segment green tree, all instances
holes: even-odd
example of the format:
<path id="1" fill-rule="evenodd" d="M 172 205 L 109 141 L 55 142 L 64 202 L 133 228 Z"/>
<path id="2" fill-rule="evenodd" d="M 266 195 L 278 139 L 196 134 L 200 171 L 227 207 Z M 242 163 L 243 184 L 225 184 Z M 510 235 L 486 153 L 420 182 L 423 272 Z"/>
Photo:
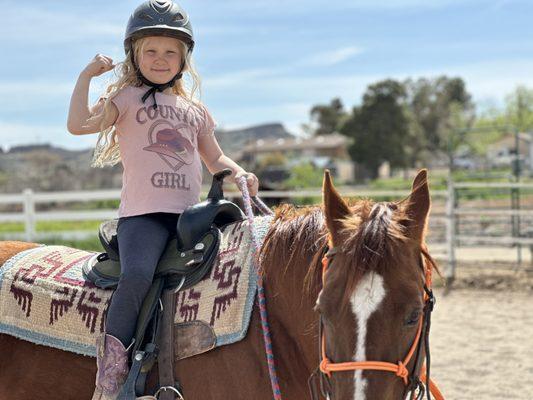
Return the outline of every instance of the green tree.
<path id="1" fill-rule="evenodd" d="M 521 131 L 529 131 L 533 129 L 533 90 L 521 85 L 519 85 L 511 94 L 506 97 L 506 108 L 505 115 L 506 113 L 508 123 L 516 127 Z"/>
<path id="2" fill-rule="evenodd" d="M 263 157 L 259 159 L 254 168 L 254 171 L 258 177 L 262 178 L 264 174 L 268 172 L 272 168 L 278 167 L 281 168 L 287 164 L 287 159 L 285 155 L 280 152 L 273 152 L 275 153 L 268 154 Z"/>
<path id="3" fill-rule="evenodd" d="M 473 131 L 468 133 L 468 144 L 469 142 L 471 152 L 479 156 L 486 156 L 488 148 L 491 144 L 501 139 L 506 135 L 513 132 L 509 125 L 511 124 L 508 117 L 508 110 L 502 108 L 498 108 L 493 106 L 484 110 L 477 116 L 473 126 Z"/>
<path id="4" fill-rule="evenodd" d="M 293 166 L 290 171 L 290 176 L 283 183 L 283 187 L 287 190 L 295 189 L 316 188 L 321 187 L 323 178 L 323 170 L 315 167 L 310 161 L 303 161 L 298 164 Z M 316 197 L 307 196 L 292 199 L 293 202 L 298 205 L 306 205 L 315 204 L 320 200 L 320 196 Z"/>
<path id="5" fill-rule="evenodd" d="M 314 132 L 315 135 L 325 135 L 330 134 L 338 130 L 341 123 L 346 116 L 342 102 L 339 98 L 334 98 L 329 105 L 316 105 L 310 110 L 311 120 L 318 125 Z"/>
<path id="6" fill-rule="evenodd" d="M 462 105 L 458 102 L 452 102 L 450 105 L 448 118 L 444 122 L 443 131 L 447 137 L 447 154 L 450 165 L 453 161 L 454 156 L 458 153 L 467 154 L 471 154 L 475 153 L 475 135 L 470 131 L 473 121 L 464 111 Z"/>
<path id="7" fill-rule="evenodd" d="M 295 189 L 302 188 L 314 188 L 322 186 L 323 175 L 323 171 L 316 168 L 309 162 L 303 162 L 291 168 L 291 175 L 284 183 L 286 187 Z"/>
<path id="8" fill-rule="evenodd" d="M 474 120 L 474 105 L 470 95 L 467 91 L 465 82 L 460 78 L 451 78 L 444 76 L 433 79 L 421 78 L 415 81 L 410 79 L 405 82 L 407 88 L 409 107 L 411 115 L 411 131 L 413 135 L 411 143 L 412 149 L 411 154 L 420 154 L 424 151 L 432 152 L 448 152 L 451 138 L 459 128 L 469 128 Z M 466 126 L 457 126 L 458 121 Z"/>
<path id="9" fill-rule="evenodd" d="M 260 159 L 257 163 L 257 168 L 263 169 L 272 166 L 282 166 L 286 164 L 287 163 L 287 159 L 285 155 L 283 153 L 279 152 L 275 152 L 273 153 L 267 154 L 266 156 Z"/>
<path id="10" fill-rule="evenodd" d="M 409 136 L 409 121 L 405 106 L 406 92 L 404 85 L 400 82 L 393 80 L 384 80 L 368 87 L 364 95 L 362 107 L 354 107 L 352 115 L 345 123 L 339 131 L 343 134 L 352 138 L 354 143 L 348 148 L 352 159 L 367 168 L 372 178 L 377 177 L 379 167 L 383 162 L 388 161 L 392 168 L 405 167 L 408 162 L 407 148 Z"/>

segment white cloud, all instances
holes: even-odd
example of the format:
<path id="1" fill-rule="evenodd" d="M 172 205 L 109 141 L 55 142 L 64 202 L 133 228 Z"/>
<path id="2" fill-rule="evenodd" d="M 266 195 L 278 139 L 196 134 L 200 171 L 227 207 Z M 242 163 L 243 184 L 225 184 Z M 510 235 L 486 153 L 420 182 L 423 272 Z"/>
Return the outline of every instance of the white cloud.
<path id="1" fill-rule="evenodd" d="M 252 30 L 255 32 L 257 31 L 252 27 L 238 26 L 234 24 L 227 23 L 223 25 L 219 25 L 213 24 L 214 25 L 207 24 L 201 25 L 201 27 L 197 29 L 195 28 L 195 33 L 196 31 L 200 37 L 204 35 L 209 36 L 234 35 L 249 34 Z"/>
<path id="2" fill-rule="evenodd" d="M 383 79 L 390 78 L 401 80 L 411 77 L 434 77 L 443 74 L 462 77 L 466 81 L 468 90 L 478 99 L 483 99 L 487 98 L 500 99 L 513 90 L 515 86 L 521 83 L 533 86 L 533 60 L 529 59 L 522 60 L 499 60 L 465 64 L 443 66 L 438 68 L 432 68 L 380 74 L 321 75 L 319 80 L 316 76 L 303 76 L 296 74 L 289 74 L 272 76 L 257 74 L 242 75 L 239 80 L 239 73 L 232 74 L 234 78 L 230 85 L 238 92 L 253 92 L 258 97 L 276 94 L 290 93 L 292 98 L 297 97 L 308 98 L 311 105 L 318 99 L 325 101 L 332 97 L 339 96 L 350 99 L 348 104 L 358 102 L 367 85 Z M 204 91 L 212 96 L 212 92 L 220 89 L 219 84 L 212 85 L 212 79 L 206 79 Z M 223 77 L 214 81 L 222 85 L 224 81 Z"/>
<path id="3" fill-rule="evenodd" d="M 271 66 L 263 68 L 255 68 L 237 71 L 204 78 L 205 86 L 216 87 L 231 87 L 248 82 L 260 80 L 267 78 L 274 78 L 281 75 L 300 71 L 304 68 L 317 67 L 330 67 L 341 63 L 363 52 L 362 48 L 354 46 L 344 47 L 329 51 L 310 55 L 302 60 L 277 66 Z"/>
<path id="4" fill-rule="evenodd" d="M 224 129 L 233 129 L 242 128 L 265 123 L 281 122 L 289 132 L 296 134 L 303 134 L 300 125 L 308 121 L 310 104 L 304 101 L 300 102 L 284 102 L 266 105 L 243 105 L 239 108 L 222 106 L 213 111 L 220 126 Z"/>
<path id="5" fill-rule="evenodd" d="M 266 77 L 276 75 L 280 73 L 287 72 L 291 70 L 286 67 L 273 67 L 271 68 L 255 68 L 227 73 L 222 74 L 210 77 L 205 77 L 203 80 L 203 85 L 211 87 L 230 87 L 241 84 L 248 81 L 260 80 Z"/>
<path id="6" fill-rule="evenodd" d="M 229 12 L 250 13 L 256 13 L 260 12 L 271 15 L 278 15 L 292 13 L 307 14 L 313 10 L 317 10 L 317 15 L 319 15 L 319 10 L 335 11 L 348 10 L 405 10 L 406 8 L 429 9 L 437 9 L 456 5 L 475 4 L 485 4 L 490 5 L 495 0 L 389 0 L 332 0 L 326 3 L 322 0 L 292 0 L 288 2 L 280 0 L 256 0 L 252 1 L 240 0 L 225 0 L 221 6 Z"/>
<path id="7" fill-rule="evenodd" d="M 458 65 L 453 65 L 436 68 L 405 72 L 400 71 L 390 74 L 354 74 L 341 76 L 325 75 L 318 78 L 293 75 L 257 78 L 241 82 L 239 87 L 233 87 L 233 93 L 253 93 L 259 104 L 249 106 L 244 103 L 238 105 L 225 103 L 221 101 L 211 101 L 212 111 L 217 119 L 225 126 L 247 126 L 264 122 L 281 121 L 292 133 L 302 133 L 300 125 L 309 121 L 309 111 L 313 105 L 326 103 L 335 97 L 340 97 L 347 110 L 359 103 L 368 85 L 387 78 L 402 80 L 409 78 L 434 77 L 441 75 L 458 76 L 464 78 L 468 90 L 481 110 L 489 105 L 502 105 L 506 95 L 513 91 L 518 84 L 525 84 L 533 89 L 533 76 L 530 72 L 533 68 L 533 60 L 500 60 Z M 208 82 L 204 89 L 211 99 L 223 99 L 227 88 L 211 87 Z M 282 101 L 275 103 L 276 98 L 283 99 L 293 98 L 293 102 Z"/>
<path id="8" fill-rule="evenodd" d="M 11 80 L 9 81 L 0 81 L 0 97 L 7 96 L 11 98 L 14 96 L 19 96 L 27 100 L 28 98 L 28 93 L 48 94 L 54 96 L 63 96 L 72 93 L 75 84 L 71 82 L 53 82 L 41 80 L 36 80 L 32 81 L 28 80 L 16 81 Z"/>
<path id="9" fill-rule="evenodd" d="M 76 14 L 56 11 L 52 12 L 38 6 L 28 6 L 27 3 L 16 4 L 13 2 L 2 8 L 3 16 L 3 22 L 0 26 L 0 36 L 11 43 L 18 43 L 26 45 L 36 45 L 66 43 L 78 43 L 82 40 L 94 40 L 96 36 L 110 37 L 108 36 L 121 37 L 124 33 L 124 24 L 112 24 L 94 14 Z"/>
<path id="10" fill-rule="evenodd" d="M 63 101 L 68 105 L 69 100 L 75 86 L 75 82 L 42 80 L 38 80 L 4 81 L 0 81 L 0 108 L 4 114 L 8 111 L 19 110 L 23 108 L 33 107 L 38 109 L 43 104 L 57 104 Z M 94 102 L 104 90 L 109 77 L 104 78 L 100 77 L 92 80 L 89 92 L 89 99 L 90 103 Z M 28 96 L 29 92 L 33 95 Z"/>
<path id="11" fill-rule="evenodd" d="M 309 66 L 331 66 L 339 64 L 352 58 L 357 55 L 363 54 L 363 49 L 359 47 L 353 46 L 345 47 L 326 52 L 316 54 L 309 57 L 305 60 L 298 64 L 299 65 L 304 66 L 308 65 Z"/>
<path id="12" fill-rule="evenodd" d="M 118 3 L 112 9 L 119 10 L 120 14 L 114 15 L 110 12 L 104 12 L 96 6 L 89 12 L 48 11 L 46 5 L 33 2 L 0 1 L 3 17 L 0 27 L 0 36 L 11 43 L 25 45 L 43 45 L 88 42 L 101 41 L 106 44 L 112 41 L 122 42 L 128 16 L 133 9 Z M 195 23 L 196 33 L 200 36 L 242 35 L 257 31 L 258 27 L 241 26 L 236 24 L 205 23 L 201 25 Z M 202 10 L 197 10 L 198 17 L 202 17 L 217 9 L 218 5 L 213 2 L 207 10 L 204 3 Z M 63 7 L 64 11 L 74 7 Z M 120 22 L 111 22 L 119 18 Z"/>
<path id="13" fill-rule="evenodd" d="M 490 0 L 433 0 L 429 1 L 425 0 L 354 0 L 350 2 L 350 8 L 377 9 L 391 9 L 420 8 L 439 8 L 470 3 L 490 2 Z"/>

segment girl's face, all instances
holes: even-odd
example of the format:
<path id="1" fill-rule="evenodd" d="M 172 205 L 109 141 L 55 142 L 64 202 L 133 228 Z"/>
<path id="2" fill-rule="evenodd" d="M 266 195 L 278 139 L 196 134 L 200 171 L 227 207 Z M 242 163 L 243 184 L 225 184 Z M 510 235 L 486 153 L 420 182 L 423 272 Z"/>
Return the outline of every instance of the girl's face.
<path id="1" fill-rule="evenodd" d="M 150 36 L 145 38 L 141 46 L 141 51 L 138 62 L 139 68 L 144 77 L 154 83 L 161 84 L 168 82 L 178 73 L 182 60 L 181 52 L 182 47 L 178 39 L 164 36 Z"/>

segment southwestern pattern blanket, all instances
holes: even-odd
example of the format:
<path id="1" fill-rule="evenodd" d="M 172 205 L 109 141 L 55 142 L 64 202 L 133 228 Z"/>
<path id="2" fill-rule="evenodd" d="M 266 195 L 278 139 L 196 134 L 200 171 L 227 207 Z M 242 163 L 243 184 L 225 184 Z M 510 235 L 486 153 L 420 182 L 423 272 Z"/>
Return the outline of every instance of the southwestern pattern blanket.
<path id="1" fill-rule="evenodd" d="M 0 331 L 34 343 L 53 347 L 89 356 L 95 356 L 95 338 L 103 331 L 106 312 L 113 291 L 99 288 L 90 282 L 84 280 L 81 270 L 84 261 L 95 253 L 62 246 L 42 246 L 19 253 L 0 267 Z M 187 322 L 200 320 L 210 325 L 215 331 L 217 346 L 233 343 L 245 337 L 251 315 L 257 287 L 257 275 L 248 222 L 242 221 L 224 227 L 219 253 L 211 271 L 203 280 L 193 287 L 178 294 L 175 323 Z M 256 217 L 254 223 L 255 234 L 261 242 L 268 230 L 272 217 Z"/>

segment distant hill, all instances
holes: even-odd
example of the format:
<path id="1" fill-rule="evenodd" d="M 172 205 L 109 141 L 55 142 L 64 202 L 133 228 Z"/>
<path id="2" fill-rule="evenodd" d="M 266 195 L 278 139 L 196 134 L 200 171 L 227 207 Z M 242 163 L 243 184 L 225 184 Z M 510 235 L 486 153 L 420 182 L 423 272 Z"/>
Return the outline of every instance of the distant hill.
<path id="1" fill-rule="evenodd" d="M 291 138 L 295 136 L 286 131 L 283 125 L 279 123 L 274 123 L 272 124 L 267 124 L 236 130 L 217 130 L 216 134 L 218 142 L 225 153 L 231 157 L 239 158 L 239 154 L 242 149 L 252 141 L 269 138 Z"/>
<path id="2" fill-rule="evenodd" d="M 77 150 L 70 150 L 48 144 L 36 144 L 34 145 L 15 146 L 6 151 L 0 151 L 0 193 L 17 193 L 26 188 L 31 188 L 36 191 L 83 190 L 114 188 L 120 188 L 121 184 L 122 168 L 120 164 L 111 168 L 97 169 L 90 167 L 93 149 Z M 216 135 L 221 147 L 230 158 L 238 160 L 241 150 L 249 141 L 268 138 L 283 138 L 294 137 L 279 123 L 271 123 L 235 130 L 217 130 Z M 205 171 L 204 179 L 210 175 Z"/>

